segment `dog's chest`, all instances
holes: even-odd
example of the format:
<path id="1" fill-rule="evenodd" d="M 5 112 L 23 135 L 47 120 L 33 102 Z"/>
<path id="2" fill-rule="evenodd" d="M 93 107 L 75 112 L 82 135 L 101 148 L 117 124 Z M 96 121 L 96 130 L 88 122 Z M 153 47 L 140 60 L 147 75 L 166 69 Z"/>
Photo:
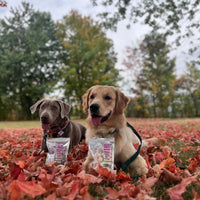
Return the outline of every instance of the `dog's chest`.
<path id="1" fill-rule="evenodd" d="M 117 135 L 119 131 L 117 129 L 113 128 L 107 129 L 103 128 L 99 129 L 101 128 L 97 129 L 87 129 L 86 136 L 88 139 L 91 138 L 95 137 L 102 138 L 111 138 L 116 136 L 116 133 Z"/>

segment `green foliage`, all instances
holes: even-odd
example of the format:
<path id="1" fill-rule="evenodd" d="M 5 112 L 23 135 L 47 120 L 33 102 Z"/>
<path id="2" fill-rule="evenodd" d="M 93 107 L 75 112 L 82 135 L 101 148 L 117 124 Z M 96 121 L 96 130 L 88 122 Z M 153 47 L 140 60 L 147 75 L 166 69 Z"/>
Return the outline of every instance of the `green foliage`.
<path id="1" fill-rule="evenodd" d="M 181 31 L 182 26 L 185 21 L 189 21 L 191 25 L 187 26 L 187 30 L 184 34 L 188 37 L 193 33 L 190 32 L 194 30 L 199 30 L 200 27 L 198 22 L 196 20 L 199 11 L 200 3 L 199 1 L 174 1 L 176 0 L 158 1 L 154 0 L 152 1 L 142 0 L 138 1 L 130 0 L 122 0 L 118 1 L 108 0 L 91 0 L 94 6 L 101 6 L 105 7 L 104 11 L 99 14 L 102 19 L 102 24 L 103 22 L 104 27 L 116 30 L 118 22 L 119 22 L 125 19 L 129 19 L 129 24 L 126 24 L 129 28 L 131 23 L 141 22 L 150 26 L 155 30 L 161 29 L 161 28 L 165 30 L 167 35 L 177 34 L 177 39 L 180 39 Z"/>
<path id="2" fill-rule="evenodd" d="M 176 99 L 178 99 L 180 103 L 180 101 L 182 101 L 181 105 L 182 113 L 183 111 L 183 116 L 187 116 L 192 117 L 192 116 L 199 117 L 200 115 L 200 71 L 198 68 L 199 63 L 194 61 L 190 63 L 187 63 L 187 69 L 186 73 L 177 81 L 178 88 L 177 86 L 177 94 Z"/>
<path id="3" fill-rule="evenodd" d="M 59 29 L 59 33 L 64 46 L 68 53 L 65 59 L 65 65 L 63 66 L 61 71 L 63 84 L 62 88 L 64 89 L 65 95 L 69 102 L 79 105 L 79 111 L 80 109 L 82 100 L 82 96 L 86 91 L 90 87 L 95 84 L 108 85 L 116 85 L 119 78 L 119 74 L 118 70 L 114 68 L 116 61 L 116 55 L 113 49 L 113 44 L 111 40 L 107 38 L 105 33 L 102 28 L 98 23 L 93 21 L 90 17 L 84 17 L 73 10 L 69 15 L 64 16 L 62 20 L 58 25 Z"/>
<path id="4" fill-rule="evenodd" d="M 8 114 L 10 113 L 13 108 L 21 119 L 30 119 L 31 117 L 29 107 L 37 100 L 42 97 L 44 93 L 51 92 L 58 79 L 57 69 L 61 61 L 61 53 L 62 47 L 57 34 L 56 33 L 56 27 L 49 13 L 34 11 L 30 4 L 23 2 L 21 7 L 11 10 L 12 17 L 7 18 L 0 21 L 0 76 L 0 89 L 1 93 L 0 104 L 0 109 L 4 110 L 5 114 L 0 116 L 2 118 L 9 117 Z"/>
<path id="5" fill-rule="evenodd" d="M 153 117 L 163 117 L 168 116 L 168 108 L 170 105 L 171 99 L 173 96 L 174 91 L 173 87 L 173 83 L 175 80 L 174 70 L 175 64 L 175 59 L 170 59 L 168 56 L 169 51 L 169 47 L 166 43 L 166 39 L 164 35 L 157 34 L 155 31 L 150 34 L 146 35 L 144 39 L 138 48 L 132 49 L 131 52 L 129 47 L 127 54 L 127 59 L 124 63 L 127 68 L 134 71 L 138 70 L 138 74 L 136 74 L 136 84 L 138 88 L 137 90 L 139 97 L 140 101 L 140 105 L 143 109 L 143 114 L 145 109 L 144 105 L 146 105 L 144 99 L 149 97 L 148 101 L 150 105 L 149 108 L 153 108 L 148 112 L 153 113 Z M 141 68 L 135 70 L 135 67 Z M 138 57 L 140 58 L 138 61 Z"/>
<path id="6" fill-rule="evenodd" d="M 144 96 L 140 95 L 141 96 L 137 96 L 133 98 L 132 97 L 127 108 L 126 112 L 126 116 L 129 117 L 139 117 L 141 118 L 150 117 L 149 108 L 150 110 L 150 105 L 148 100 L 148 96 Z"/>

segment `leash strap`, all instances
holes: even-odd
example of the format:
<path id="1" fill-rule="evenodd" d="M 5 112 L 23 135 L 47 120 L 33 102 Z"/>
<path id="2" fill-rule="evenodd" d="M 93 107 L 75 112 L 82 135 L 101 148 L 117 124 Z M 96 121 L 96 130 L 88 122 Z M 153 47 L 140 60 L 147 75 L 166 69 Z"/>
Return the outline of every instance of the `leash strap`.
<path id="1" fill-rule="evenodd" d="M 135 134 L 138 138 L 140 142 L 140 144 L 135 154 L 132 155 L 134 156 L 132 156 L 123 164 L 121 168 L 122 168 L 123 171 L 126 170 L 126 169 L 130 164 L 131 163 L 136 159 L 140 152 L 142 144 L 142 140 L 140 136 L 137 132 L 133 127 L 134 126 L 131 126 L 127 121 L 127 125 L 130 129 L 131 127 L 131 129 Z"/>

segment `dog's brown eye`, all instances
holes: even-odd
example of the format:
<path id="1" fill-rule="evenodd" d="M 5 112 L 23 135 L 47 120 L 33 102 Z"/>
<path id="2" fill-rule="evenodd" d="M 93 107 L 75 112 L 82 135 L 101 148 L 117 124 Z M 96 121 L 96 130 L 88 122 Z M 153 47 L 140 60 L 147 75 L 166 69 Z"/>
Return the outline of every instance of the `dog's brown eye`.
<path id="1" fill-rule="evenodd" d="M 94 95 L 92 95 L 91 94 L 90 99 L 94 99 Z"/>
<path id="2" fill-rule="evenodd" d="M 45 109 L 46 108 L 46 104 L 42 104 L 40 107 L 40 109 Z"/>
<path id="3" fill-rule="evenodd" d="M 57 110 L 57 107 L 55 106 L 51 106 L 52 111 L 53 110 Z"/>
<path id="4" fill-rule="evenodd" d="M 110 100 L 111 98 L 111 97 L 107 95 L 107 96 L 104 97 L 105 100 Z"/>

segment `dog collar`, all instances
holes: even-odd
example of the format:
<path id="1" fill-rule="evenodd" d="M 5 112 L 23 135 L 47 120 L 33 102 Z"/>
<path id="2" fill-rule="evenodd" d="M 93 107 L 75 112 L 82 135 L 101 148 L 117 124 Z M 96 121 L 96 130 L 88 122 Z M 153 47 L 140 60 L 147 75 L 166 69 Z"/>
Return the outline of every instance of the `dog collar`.
<path id="1" fill-rule="evenodd" d="M 70 121 L 69 121 L 68 117 L 60 128 L 59 126 L 56 131 L 51 131 L 50 129 L 44 130 L 44 134 L 46 132 L 48 136 L 53 137 L 61 137 L 63 134 L 65 130 L 68 126 Z"/>

